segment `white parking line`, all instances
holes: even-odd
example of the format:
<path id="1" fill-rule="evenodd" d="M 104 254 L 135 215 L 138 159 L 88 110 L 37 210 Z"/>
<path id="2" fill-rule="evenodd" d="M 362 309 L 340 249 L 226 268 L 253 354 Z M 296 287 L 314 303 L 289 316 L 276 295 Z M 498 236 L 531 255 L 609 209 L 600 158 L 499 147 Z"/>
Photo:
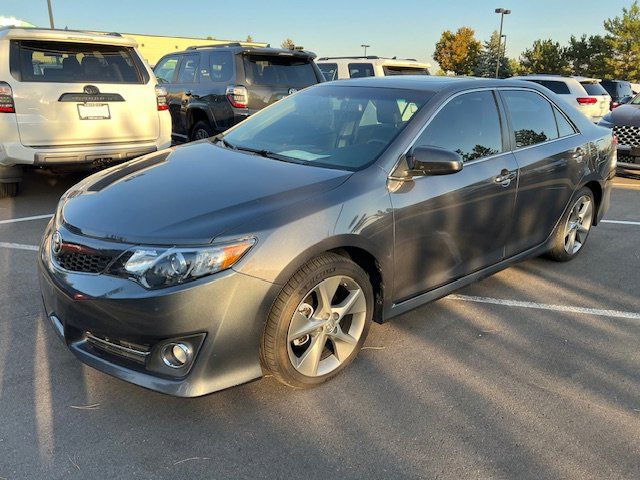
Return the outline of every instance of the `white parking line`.
<path id="1" fill-rule="evenodd" d="M 41 215 L 26 217 L 21 217 L 12 219 L 4 220 L 0 220 L 0 224 L 7 224 L 34 220 L 47 219 L 51 218 L 54 215 L 50 214 L 45 214 L 47 215 Z"/>
<path id="2" fill-rule="evenodd" d="M 621 318 L 640 320 L 640 313 L 603 309 L 598 309 L 560 305 L 545 304 L 532 302 L 502 299 L 474 296 L 452 294 L 444 298 L 444 300 L 462 301 L 467 302 L 489 304 L 500 305 L 510 307 L 514 307 L 576 313 L 608 317 Z"/>
<path id="3" fill-rule="evenodd" d="M 0 248 L 17 249 L 19 250 L 38 251 L 39 247 L 35 245 L 30 245 L 20 244 L 14 243 L 0 242 Z"/>
<path id="4" fill-rule="evenodd" d="M 633 225 L 640 226 L 640 222 L 638 221 L 632 221 L 612 220 L 601 220 L 601 223 L 621 224 L 624 225 Z"/>

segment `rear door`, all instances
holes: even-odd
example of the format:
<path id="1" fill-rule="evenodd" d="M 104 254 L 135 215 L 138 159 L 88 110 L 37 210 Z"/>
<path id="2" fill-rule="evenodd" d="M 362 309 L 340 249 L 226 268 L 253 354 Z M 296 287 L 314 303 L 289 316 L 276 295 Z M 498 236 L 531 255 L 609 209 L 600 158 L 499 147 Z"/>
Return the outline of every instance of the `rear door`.
<path id="1" fill-rule="evenodd" d="M 154 85 L 149 85 L 150 76 L 134 48 L 124 46 L 56 41 L 26 40 L 11 40 L 11 74 L 20 84 L 14 90 L 17 121 L 22 144 L 30 146 L 50 146 L 156 140 L 159 134 L 159 119 Z"/>
<path id="2" fill-rule="evenodd" d="M 187 113 L 187 108 L 194 89 L 198 80 L 198 75 L 200 53 L 194 53 L 192 54 L 183 54 L 181 57 L 174 83 L 170 86 L 168 98 L 169 108 L 171 112 L 173 124 L 173 133 L 179 135 L 188 136 Z"/>
<path id="3" fill-rule="evenodd" d="M 268 54 L 250 51 L 243 53 L 242 57 L 248 94 L 248 109 L 253 110 L 259 110 L 297 91 L 320 82 L 322 80 L 317 76 L 321 74 L 309 56 L 292 53 Z"/>

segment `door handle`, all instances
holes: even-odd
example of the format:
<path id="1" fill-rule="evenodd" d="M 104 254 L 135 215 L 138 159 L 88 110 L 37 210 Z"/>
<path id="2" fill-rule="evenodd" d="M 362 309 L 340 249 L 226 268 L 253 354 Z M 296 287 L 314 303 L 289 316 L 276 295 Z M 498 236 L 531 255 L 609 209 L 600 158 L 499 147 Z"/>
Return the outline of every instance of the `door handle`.
<path id="1" fill-rule="evenodd" d="M 517 177 L 517 171 L 510 171 L 506 169 L 503 169 L 500 174 L 495 178 L 495 182 L 501 184 L 501 186 L 506 188 L 511 184 L 512 180 Z"/>

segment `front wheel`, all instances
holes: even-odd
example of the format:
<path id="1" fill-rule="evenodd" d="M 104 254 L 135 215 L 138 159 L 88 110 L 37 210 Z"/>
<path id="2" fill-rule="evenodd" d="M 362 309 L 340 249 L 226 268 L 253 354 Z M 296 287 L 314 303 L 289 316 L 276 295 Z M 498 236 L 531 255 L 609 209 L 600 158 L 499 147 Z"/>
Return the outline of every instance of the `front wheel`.
<path id="1" fill-rule="evenodd" d="M 273 304 L 263 335 L 261 354 L 262 365 L 280 381 L 288 385 L 300 388 L 311 387 L 332 378 L 352 362 L 360 350 L 366 338 L 372 318 L 374 302 L 373 290 L 368 276 L 364 270 L 348 258 L 332 253 L 326 253 L 306 263 L 288 282 Z"/>
<path id="2" fill-rule="evenodd" d="M 572 205 L 565 213 L 558 226 L 554 235 L 552 247 L 547 256 L 556 261 L 568 261 L 576 257 L 582 250 L 587 240 L 593 221 L 595 213 L 595 203 L 592 191 L 589 188 L 585 187 L 578 192 Z"/>

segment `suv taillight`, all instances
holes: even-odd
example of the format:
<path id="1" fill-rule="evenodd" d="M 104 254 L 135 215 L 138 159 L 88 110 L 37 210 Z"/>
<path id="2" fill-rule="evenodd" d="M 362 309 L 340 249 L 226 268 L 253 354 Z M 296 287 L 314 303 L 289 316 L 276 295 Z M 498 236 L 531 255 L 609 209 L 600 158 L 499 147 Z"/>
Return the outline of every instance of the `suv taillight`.
<path id="1" fill-rule="evenodd" d="M 155 90 L 157 101 L 157 111 L 163 111 L 168 110 L 167 97 L 167 92 L 166 88 L 156 85 Z"/>
<path id="2" fill-rule="evenodd" d="M 0 81 L 0 113 L 15 113 L 15 107 L 12 90 L 10 86 L 6 83 Z"/>
<path id="3" fill-rule="evenodd" d="M 247 108 L 248 104 L 248 93 L 246 88 L 242 86 L 233 86 L 227 86 L 226 93 L 227 98 L 233 107 L 240 108 Z"/>
<path id="4" fill-rule="evenodd" d="M 596 104 L 598 101 L 598 99 L 594 97 L 579 97 L 576 99 L 578 103 L 582 105 L 589 104 Z"/>

